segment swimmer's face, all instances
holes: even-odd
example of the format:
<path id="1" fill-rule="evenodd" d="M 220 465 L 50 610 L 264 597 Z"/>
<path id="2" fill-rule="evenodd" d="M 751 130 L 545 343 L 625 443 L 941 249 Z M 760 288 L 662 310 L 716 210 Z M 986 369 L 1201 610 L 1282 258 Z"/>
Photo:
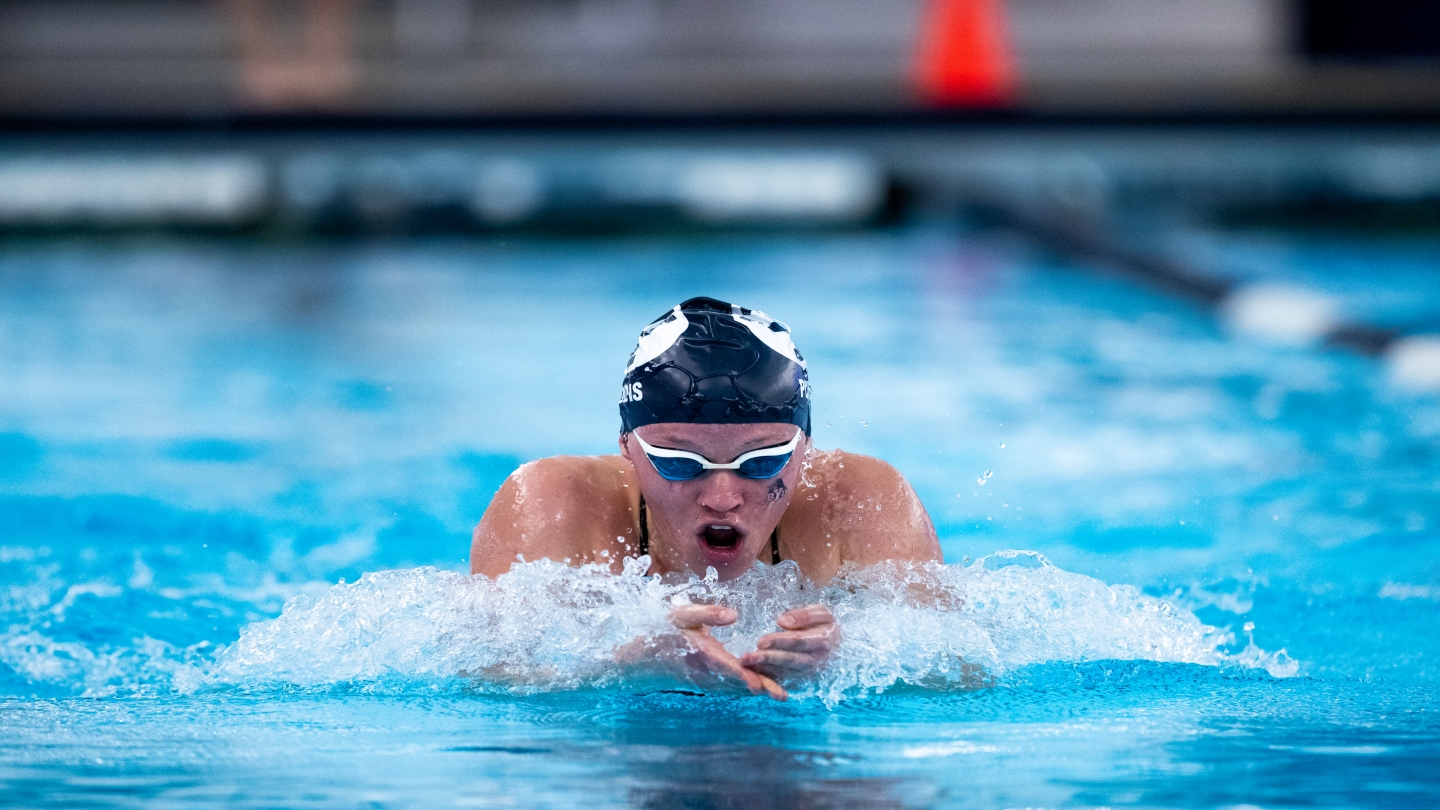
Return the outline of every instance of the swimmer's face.
<path id="1" fill-rule="evenodd" d="M 747 571 L 757 558 L 770 561 L 769 539 L 799 482 L 804 460 L 810 448 L 810 437 L 803 437 L 783 470 L 771 479 L 750 479 L 730 470 L 711 470 L 690 481 L 670 481 L 659 474 L 638 443 L 622 435 L 620 442 L 622 455 L 632 463 L 640 490 L 645 498 L 653 531 L 652 543 L 664 538 L 666 550 L 654 549 L 664 557 L 675 556 L 689 571 L 700 574 L 713 565 L 722 580 L 732 579 Z M 795 436 L 796 426 L 785 424 L 707 424 L 661 423 L 639 427 L 636 432 L 652 447 L 681 450 L 699 454 L 716 463 L 729 463 L 745 452 L 785 444 Z"/>

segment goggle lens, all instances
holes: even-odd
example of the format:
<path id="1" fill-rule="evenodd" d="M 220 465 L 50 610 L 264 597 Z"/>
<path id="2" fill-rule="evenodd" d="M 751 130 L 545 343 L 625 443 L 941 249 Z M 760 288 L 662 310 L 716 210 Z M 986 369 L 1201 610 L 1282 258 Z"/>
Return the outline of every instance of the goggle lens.
<path id="1" fill-rule="evenodd" d="M 703 465 L 699 462 L 692 459 L 656 456 L 647 454 L 655 469 L 663 478 L 673 481 L 683 481 L 695 479 L 705 472 Z"/>
<path id="2" fill-rule="evenodd" d="M 772 478 L 779 474 L 788 462 L 792 454 L 787 453 L 783 455 L 752 458 L 741 463 L 737 471 L 741 475 L 747 478 L 762 480 Z"/>

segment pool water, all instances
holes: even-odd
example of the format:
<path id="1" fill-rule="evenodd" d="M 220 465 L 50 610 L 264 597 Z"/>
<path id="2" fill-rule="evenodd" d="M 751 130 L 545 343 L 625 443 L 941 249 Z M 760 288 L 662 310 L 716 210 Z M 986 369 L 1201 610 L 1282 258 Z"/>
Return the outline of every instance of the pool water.
<path id="1" fill-rule="evenodd" d="M 109 237 L 9 240 L 0 249 L 0 797 L 13 805 L 490 807 L 1424 806 L 1440 801 L 1440 398 L 1398 388 L 1372 359 L 1231 337 L 1207 312 L 982 233 L 920 226 L 861 233 L 280 243 L 244 239 Z M 852 572 L 839 587 L 815 588 L 784 565 L 731 583 L 645 579 L 534 561 L 496 582 L 466 577 L 469 532 L 504 477 L 521 461 L 554 454 L 614 452 L 619 374 L 639 328 L 679 300 L 699 293 L 741 302 L 788 322 L 809 362 L 816 400 L 815 443 L 884 457 L 912 480 L 939 529 L 946 567 Z M 846 638 L 827 673 L 782 705 L 606 665 L 614 645 L 657 631 L 675 599 L 725 599 L 743 618 L 723 639 L 743 650 L 785 606 L 818 599 L 834 605 Z M 1188 243 L 1231 273 L 1304 280 L 1365 315 L 1419 323 L 1440 313 L 1440 242 L 1209 233 Z M 923 605 L 905 595 L 919 577 L 935 597 Z"/>

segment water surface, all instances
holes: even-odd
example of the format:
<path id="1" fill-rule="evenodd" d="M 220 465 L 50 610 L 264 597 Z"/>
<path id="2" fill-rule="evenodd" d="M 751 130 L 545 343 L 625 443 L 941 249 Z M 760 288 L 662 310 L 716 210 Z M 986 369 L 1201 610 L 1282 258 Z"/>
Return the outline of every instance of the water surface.
<path id="1" fill-rule="evenodd" d="M 1392 806 L 1436 803 L 1440 659 L 1440 401 L 1392 387 L 1382 366 L 1348 354 L 1266 346 L 1231 337 L 1202 310 L 986 237 L 929 227 L 857 234 L 276 244 L 244 240 L 97 238 L 5 242 L 0 252 L 0 774 L 7 800 L 20 805 L 463 806 L 843 807 L 1014 806 Z M 729 638 L 742 647 L 788 599 L 815 596 L 846 606 L 851 632 L 832 676 L 783 705 L 608 672 L 596 663 L 608 640 L 646 629 L 678 587 L 709 594 L 707 583 L 608 582 L 581 608 L 541 592 L 574 592 L 577 573 L 529 566 L 509 591 L 531 597 L 496 614 L 496 585 L 464 578 L 469 530 L 516 463 L 551 454 L 613 452 L 619 375 L 639 328 L 681 299 L 702 293 L 759 308 L 792 325 L 816 386 L 816 443 L 885 457 L 912 480 L 937 524 L 959 609 L 909 606 L 876 581 L 845 596 L 774 579 L 751 582 L 749 623 Z M 1203 246 L 1243 271 L 1303 280 L 1370 314 L 1422 319 L 1440 310 L 1440 245 L 1218 235 Z M 493 661 L 550 665 L 530 682 L 458 676 Z M 995 686 L 962 689 L 955 663 L 985 662 Z"/>

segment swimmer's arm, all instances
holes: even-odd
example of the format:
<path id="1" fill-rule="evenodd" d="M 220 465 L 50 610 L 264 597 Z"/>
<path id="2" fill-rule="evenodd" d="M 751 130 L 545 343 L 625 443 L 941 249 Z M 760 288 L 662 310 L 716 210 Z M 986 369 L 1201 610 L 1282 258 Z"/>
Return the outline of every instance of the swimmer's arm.
<path id="1" fill-rule="evenodd" d="M 617 521 L 615 495 L 606 491 L 613 488 L 614 463 L 605 458 L 558 456 L 530 462 L 517 469 L 499 489 L 473 533 L 470 560 L 471 573 L 494 577 L 504 573 L 522 556 L 526 560 L 548 559 L 578 564 L 595 558 L 622 560 L 625 546 L 615 541 L 610 530 Z"/>

